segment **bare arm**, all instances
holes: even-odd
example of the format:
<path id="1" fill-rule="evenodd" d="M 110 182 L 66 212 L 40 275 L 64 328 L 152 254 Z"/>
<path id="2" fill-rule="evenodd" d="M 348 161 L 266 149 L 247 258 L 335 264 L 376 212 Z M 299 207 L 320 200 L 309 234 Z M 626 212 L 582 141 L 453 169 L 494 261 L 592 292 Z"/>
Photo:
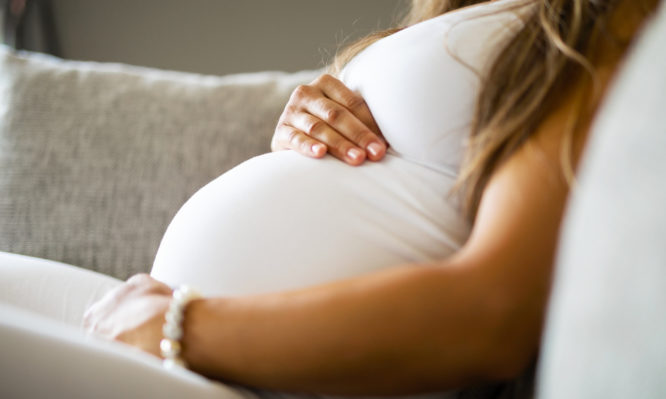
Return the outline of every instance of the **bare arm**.
<path id="1" fill-rule="evenodd" d="M 401 266 L 351 279 L 291 292 L 235 298 L 211 298 L 192 302 L 185 317 L 184 356 L 194 370 L 220 379 L 264 388 L 291 391 L 364 395 L 412 393 L 447 389 L 480 380 L 501 379 L 517 375 L 535 356 L 539 341 L 559 228 L 569 188 L 560 173 L 559 160 L 563 131 L 579 93 L 573 92 L 542 124 L 535 135 L 494 174 L 484 192 L 472 235 L 462 250 L 451 258 L 430 264 Z M 145 276 L 118 290 L 91 310 L 86 318 L 89 329 L 153 353 L 157 352 L 169 289 Z M 589 101 L 585 119 L 577 130 L 576 157 L 580 154 L 598 99 Z M 599 70 L 601 82 L 605 85 L 615 69 L 613 64 Z"/>
<path id="2" fill-rule="evenodd" d="M 218 379 L 274 390 L 359 395 L 398 394 L 442 390 L 484 380 L 502 379 L 518 375 L 536 355 L 559 228 L 568 189 L 560 173 L 559 156 L 562 129 L 575 102 L 564 101 L 564 106 L 545 121 L 536 136 L 528 142 L 494 174 L 484 192 L 474 229 L 464 248 L 451 258 L 430 264 L 400 266 L 350 279 L 296 291 L 235 298 L 212 298 L 194 301 L 187 309 L 184 326 L 183 355 L 194 370 Z M 162 284 L 145 276 L 134 279 L 91 308 L 85 320 L 89 329 L 156 354 L 170 290 Z M 579 148 L 587 127 L 581 126 Z"/>
<path id="3" fill-rule="evenodd" d="M 241 298 L 208 299 L 193 303 L 187 315 L 185 356 L 195 370 L 218 378 L 272 389 L 322 392 L 332 394 L 394 394 L 446 389 L 477 381 L 509 377 L 517 374 L 532 360 L 537 350 L 560 222 L 567 194 L 567 186 L 559 172 L 559 150 L 562 127 L 569 112 L 568 107 L 563 107 L 545 122 L 536 136 L 495 173 L 485 191 L 474 231 L 465 248 L 452 258 L 434 264 L 408 265 L 352 279 L 293 292 Z"/>

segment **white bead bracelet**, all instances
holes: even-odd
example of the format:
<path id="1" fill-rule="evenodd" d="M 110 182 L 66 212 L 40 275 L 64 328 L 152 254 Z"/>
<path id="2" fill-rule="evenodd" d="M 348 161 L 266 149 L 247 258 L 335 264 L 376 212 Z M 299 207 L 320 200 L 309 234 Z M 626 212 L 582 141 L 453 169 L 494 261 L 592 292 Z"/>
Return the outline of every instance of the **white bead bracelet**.
<path id="1" fill-rule="evenodd" d="M 186 285 L 183 285 L 174 290 L 170 304 L 165 316 L 165 323 L 163 326 L 163 333 L 164 337 L 160 343 L 161 354 L 164 359 L 163 364 L 165 368 L 182 367 L 188 367 L 181 356 L 182 348 L 181 340 L 183 336 L 183 323 L 185 310 L 190 301 L 201 297 L 201 295 L 194 289 Z"/>

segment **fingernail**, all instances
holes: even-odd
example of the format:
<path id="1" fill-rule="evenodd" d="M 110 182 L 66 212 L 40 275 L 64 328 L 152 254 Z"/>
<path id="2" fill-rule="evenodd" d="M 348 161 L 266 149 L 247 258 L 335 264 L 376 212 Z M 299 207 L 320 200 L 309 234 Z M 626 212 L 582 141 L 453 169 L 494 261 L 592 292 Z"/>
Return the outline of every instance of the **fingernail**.
<path id="1" fill-rule="evenodd" d="M 317 143 L 312 145 L 311 149 L 314 155 L 319 155 L 325 151 L 324 145 L 322 144 Z"/>
<path id="2" fill-rule="evenodd" d="M 367 149 L 371 155 L 376 156 L 374 157 L 379 156 L 380 152 L 384 149 L 382 145 L 378 143 L 374 142 L 370 144 L 369 144 L 367 148 Z"/>
<path id="3" fill-rule="evenodd" d="M 363 155 L 361 151 L 355 148 L 352 148 L 347 151 L 347 156 L 352 159 L 355 160 L 359 160 L 362 156 Z"/>

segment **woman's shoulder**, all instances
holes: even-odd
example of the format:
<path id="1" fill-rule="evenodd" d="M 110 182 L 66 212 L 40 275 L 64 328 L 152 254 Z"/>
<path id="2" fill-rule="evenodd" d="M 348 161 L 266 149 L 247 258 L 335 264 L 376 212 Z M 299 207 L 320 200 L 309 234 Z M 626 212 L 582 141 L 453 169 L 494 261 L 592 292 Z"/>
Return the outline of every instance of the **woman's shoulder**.
<path id="1" fill-rule="evenodd" d="M 530 138 L 493 173 L 484 189 L 469 245 L 482 252 L 496 250 L 510 256 L 517 253 L 523 258 L 549 265 L 552 261 L 552 257 L 562 216 L 577 164 L 583 154 L 589 133 L 598 109 L 603 102 L 605 95 L 622 63 L 628 47 L 617 43 L 616 37 L 608 36 L 596 43 L 597 50 L 591 58 L 592 75 L 583 75 L 575 82 L 567 87 Z M 631 37 L 635 36 L 641 26 L 638 22 L 631 30 Z M 494 253 L 497 259 L 501 258 L 500 254 Z"/>

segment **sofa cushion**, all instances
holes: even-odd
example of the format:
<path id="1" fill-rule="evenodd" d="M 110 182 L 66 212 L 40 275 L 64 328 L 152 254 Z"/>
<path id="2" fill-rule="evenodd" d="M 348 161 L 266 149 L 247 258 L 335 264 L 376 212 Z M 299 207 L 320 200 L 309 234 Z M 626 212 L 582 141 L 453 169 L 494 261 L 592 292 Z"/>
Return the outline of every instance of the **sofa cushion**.
<path id="1" fill-rule="evenodd" d="M 0 250 L 50 259 L 80 266 L 123 278 L 135 273 L 148 271 L 162 235 L 172 217 L 183 202 L 201 186 L 226 170 L 252 156 L 269 151 L 269 141 L 278 117 L 292 89 L 315 76 L 315 70 L 294 74 L 268 72 L 217 77 L 155 70 L 124 65 L 66 61 L 43 55 L 13 52 L 0 46 L 0 222 Z"/>
<path id="2" fill-rule="evenodd" d="M 539 399 L 666 398 L 666 220 L 666 53 L 663 48 L 666 37 L 666 4 L 662 4 L 660 15 L 637 46 L 597 120 L 582 167 L 578 190 L 574 193 L 565 223 L 547 324 L 539 376 Z"/>

